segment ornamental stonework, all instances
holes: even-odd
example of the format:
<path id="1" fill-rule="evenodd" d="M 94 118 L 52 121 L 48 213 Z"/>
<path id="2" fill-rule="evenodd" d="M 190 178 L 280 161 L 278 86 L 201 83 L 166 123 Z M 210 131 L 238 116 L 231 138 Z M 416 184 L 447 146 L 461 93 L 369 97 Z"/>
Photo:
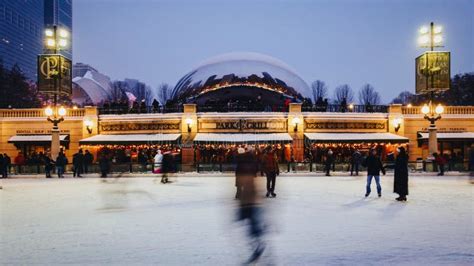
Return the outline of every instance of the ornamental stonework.
<path id="1" fill-rule="evenodd" d="M 180 130 L 180 122 L 164 123 L 125 123 L 101 123 L 100 127 L 102 131 L 108 132 L 113 131 L 123 132 L 132 131 L 168 131 L 166 130 L 173 131 Z"/>
<path id="2" fill-rule="evenodd" d="M 335 130 L 356 129 L 377 129 L 379 130 L 386 129 L 386 123 L 384 122 L 308 122 L 304 125 L 306 125 L 306 129 L 330 129 Z"/>
<path id="3" fill-rule="evenodd" d="M 284 131 L 287 129 L 287 125 L 286 121 L 277 121 L 255 120 L 240 119 L 238 120 L 212 121 L 204 121 L 200 122 L 200 129 L 206 129 L 220 131 L 227 130 L 240 131 L 244 132 L 246 131 L 263 130 L 267 130 Z"/>

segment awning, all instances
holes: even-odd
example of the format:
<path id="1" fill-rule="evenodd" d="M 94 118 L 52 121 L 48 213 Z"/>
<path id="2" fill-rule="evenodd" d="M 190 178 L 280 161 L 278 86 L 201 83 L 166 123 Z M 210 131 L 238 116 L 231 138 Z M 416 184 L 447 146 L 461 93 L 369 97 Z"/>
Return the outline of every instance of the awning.
<path id="1" fill-rule="evenodd" d="M 80 140 L 79 143 L 82 145 L 89 145 L 112 144 L 150 144 L 168 142 L 176 142 L 180 136 L 180 134 L 131 134 L 109 135 L 104 135 L 101 134 Z"/>
<path id="2" fill-rule="evenodd" d="M 404 143 L 409 141 L 409 139 L 405 137 L 390 133 L 305 133 L 306 138 L 307 138 L 311 141 L 316 142 L 320 142 L 324 143 L 333 142 L 355 143 L 362 142 L 379 142 L 400 143 Z"/>
<path id="3" fill-rule="evenodd" d="M 17 135 L 9 138 L 8 143 L 21 144 L 51 144 L 52 139 L 52 135 Z M 60 135 L 60 142 L 61 144 L 68 143 L 69 141 L 69 135 Z"/>
<path id="4" fill-rule="evenodd" d="M 268 142 L 290 142 L 293 140 L 288 133 L 273 133 L 251 134 L 227 133 L 197 133 L 194 139 L 194 142 L 217 142 L 240 143 L 245 143 Z"/>
<path id="5" fill-rule="evenodd" d="M 467 140 L 474 141 L 474 132 L 438 132 L 437 135 L 437 139 L 442 140 L 444 140 L 449 141 L 447 140 L 456 141 L 460 141 Z M 429 133 L 425 132 L 418 132 L 418 139 L 421 140 L 428 140 L 429 138 Z"/>

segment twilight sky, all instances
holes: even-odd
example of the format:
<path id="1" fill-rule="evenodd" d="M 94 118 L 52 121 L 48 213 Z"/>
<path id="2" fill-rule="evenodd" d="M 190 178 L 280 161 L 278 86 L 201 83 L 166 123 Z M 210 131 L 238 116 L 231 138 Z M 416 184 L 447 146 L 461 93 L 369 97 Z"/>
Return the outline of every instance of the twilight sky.
<path id="1" fill-rule="evenodd" d="M 136 78 L 155 88 L 164 81 L 174 86 L 181 77 L 208 58 L 224 53 L 244 51 L 262 53 L 279 59 L 291 66 L 308 84 L 317 79 L 325 81 L 330 88 L 330 96 L 337 85 L 347 83 L 357 92 L 363 84 L 370 83 L 380 92 L 383 102 L 388 102 L 403 90 L 415 91 L 414 59 L 424 51 L 416 43 L 419 27 L 433 21 L 444 27 L 445 48 L 440 49 L 452 51 L 451 74 L 474 72 L 474 0 L 269 0 L 73 0 L 73 37 L 74 61 L 90 64 L 113 79 Z"/>

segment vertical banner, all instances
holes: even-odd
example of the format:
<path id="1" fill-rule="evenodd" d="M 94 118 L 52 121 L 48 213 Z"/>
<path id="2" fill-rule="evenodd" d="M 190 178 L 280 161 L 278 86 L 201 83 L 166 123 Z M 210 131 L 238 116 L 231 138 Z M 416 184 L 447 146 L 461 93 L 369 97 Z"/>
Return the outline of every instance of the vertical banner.
<path id="1" fill-rule="evenodd" d="M 416 58 L 416 94 L 423 94 L 431 92 L 439 92 L 448 90 L 450 87 L 450 52 L 434 52 L 430 51 L 423 54 Z"/>
<path id="2" fill-rule="evenodd" d="M 44 54 L 38 56 L 38 91 L 45 94 L 54 94 L 70 96 L 72 92 L 72 65 L 71 60 L 61 55 L 57 54 Z"/>

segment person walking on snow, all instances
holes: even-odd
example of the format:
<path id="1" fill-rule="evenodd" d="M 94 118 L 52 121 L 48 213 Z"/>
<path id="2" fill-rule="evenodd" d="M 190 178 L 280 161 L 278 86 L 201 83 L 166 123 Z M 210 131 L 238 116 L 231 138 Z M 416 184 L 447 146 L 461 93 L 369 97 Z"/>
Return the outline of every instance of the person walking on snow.
<path id="1" fill-rule="evenodd" d="M 373 177 L 375 180 L 377 188 L 378 196 L 381 197 L 382 193 L 381 195 L 382 189 L 380 183 L 380 174 L 381 170 L 384 175 L 385 175 L 385 170 L 382 163 L 380 159 L 377 155 L 377 153 L 375 149 L 371 149 L 369 156 L 364 160 L 364 166 L 367 167 L 367 179 L 366 192 L 365 197 L 369 196 L 371 192 L 371 184 Z"/>
<path id="2" fill-rule="evenodd" d="M 399 197 L 395 199 L 398 201 L 407 201 L 406 197 L 408 194 L 408 157 L 404 147 L 400 147 L 398 150 L 398 155 L 395 162 L 394 177 L 394 193 L 399 194 Z"/>
<path id="3" fill-rule="evenodd" d="M 263 170 L 265 173 L 267 180 L 267 184 L 266 186 L 267 190 L 266 197 L 276 197 L 276 194 L 274 192 L 275 188 L 276 176 L 279 175 L 279 169 L 276 154 L 269 148 L 265 154 L 264 153 L 263 162 Z"/>

